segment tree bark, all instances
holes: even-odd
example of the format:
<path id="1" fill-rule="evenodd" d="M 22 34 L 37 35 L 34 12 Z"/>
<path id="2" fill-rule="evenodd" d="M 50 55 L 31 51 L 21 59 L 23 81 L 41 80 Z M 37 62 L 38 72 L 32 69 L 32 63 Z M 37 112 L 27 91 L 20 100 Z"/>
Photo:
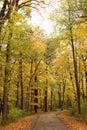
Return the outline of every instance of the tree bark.
<path id="1" fill-rule="evenodd" d="M 84 68 L 85 76 L 85 80 L 86 92 L 86 96 L 85 96 L 87 100 L 87 71 L 86 62 L 86 58 L 84 61 Z"/>
<path id="2" fill-rule="evenodd" d="M 78 77 L 77 65 L 75 55 L 74 43 L 72 33 L 72 29 L 70 27 L 71 39 L 72 48 L 73 60 L 74 68 L 75 80 L 76 86 L 77 96 L 78 110 L 79 115 L 81 112 L 80 99 L 80 88 L 79 84 Z"/>
<path id="3" fill-rule="evenodd" d="M 46 78 L 46 84 L 45 93 L 44 102 L 44 106 L 45 108 L 44 109 L 46 113 L 47 111 L 47 99 L 48 93 L 47 92 L 48 80 Z"/>
<path id="4" fill-rule="evenodd" d="M 77 94 L 77 98 L 78 110 L 78 114 L 82 113 L 81 112 L 81 108 L 80 95 L 80 88 L 78 79 L 78 75 L 77 64 L 76 57 L 75 53 L 76 55 L 75 51 L 75 47 L 73 37 L 73 30 L 72 25 L 73 27 L 72 22 L 72 18 L 71 17 L 72 15 L 70 11 L 70 6 L 68 1 L 69 10 L 68 14 L 69 12 L 69 23 L 70 25 L 69 26 L 70 38 L 72 50 L 73 60 L 74 69 L 75 81 Z"/>
<path id="5" fill-rule="evenodd" d="M 65 96 L 65 92 L 66 80 L 64 78 L 63 85 L 63 97 L 62 106 L 62 110 L 64 108 Z"/>
<path id="6" fill-rule="evenodd" d="M 58 108 L 61 108 L 61 92 L 58 92 L 58 99 L 59 97 L 58 104 Z"/>
<path id="7" fill-rule="evenodd" d="M 34 105 L 35 114 L 36 112 L 37 114 L 38 109 L 38 105 L 37 107 L 38 103 L 38 97 L 37 99 L 38 93 L 38 88 L 35 88 L 34 93 L 35 98 L 34 99 L 34 103 L 37 105 Z M 35 76 L 35 81 L 37 84 L 37 76 Z"/>
<path id="8" fill-rule="evenodd" d="M 51 87 L 51 99 L 50 110 L 54 109 L 53 108 L 53 102 L 52 104 L 53 96 L 53 92 Z"/>
<path id="9" fill-rule="evenodd" d="M 8 114 L 8 95 L 9 81 L 9 77 L 10 73 L 9 69 L 10 57 L 10 45 L 8 42 L 6 50 L 6 63 L 4 75 L 5 75 L 4 80 L 4 86 L 3 99 L 3 106 L 2 119 L 3 122 L 7 120 Z"/>
<path id="10" fill-rule="evenodd" d="M 17 89 L 17 90 L 16 93 L 17 91 L 16 98 L 16 102 L 15 106 L 18 107 L 19 107 L 19 76 L 18 74 L 17 79 L 18 77 L 16 85 Z"/>
<path id="11" fill-rule="evenodd" d="M 22 54 L 20 53 L 19 66 L 19 82 L 21 90 L 21 101 L 20 108 L 23 109 L 24 105 L 23 107 L 24 103 L 24 99 L 23 86 L 23 82 L 22 69 Z"/>

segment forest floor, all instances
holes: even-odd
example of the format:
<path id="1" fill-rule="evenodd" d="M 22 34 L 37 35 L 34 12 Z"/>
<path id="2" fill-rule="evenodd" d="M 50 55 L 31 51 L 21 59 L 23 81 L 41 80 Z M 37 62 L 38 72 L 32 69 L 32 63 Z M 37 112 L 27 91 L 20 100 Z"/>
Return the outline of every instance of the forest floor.
<path id="1" fill-rule="evenodd" d="M 5 126 L 0 126 L 0 130 L 31 130 L 33 126 L 36 126 L 38 120 L 37 120 L 41 115 L 45 115 L 46 113 L 37 113 L 39 114 L 34 114 L 30 116 L 24 117 L 20 119 L 19 120 L 9 124 Z M 58 119 L 62 120 L 62 123 L 63 121 L 65 125 L 71 129 L 69 130 L 87 130 L 87 124 L 78 120 L 77 119 L 77 118 L 71 116 L 69 112 L 67 111 L 59 111 L 61 112 L 56 112 L 56 114 L 58 118 Z M 52 113 L 48 112 L 47 114 L 49 115 Z M 35 130 L 37 130 L 36 128 Z"/>
<path id="2" fill-rule="evenodd" d="M 58 112 L 57 117 L 58 115 L 58 118 L 62 120 L 71 130 L 87 130 L 87 123 L 82 121 L 79 120 L 81 119 L 71 116 L 71 115 L 69 111 L 65 110 L 65 111 Z"/>

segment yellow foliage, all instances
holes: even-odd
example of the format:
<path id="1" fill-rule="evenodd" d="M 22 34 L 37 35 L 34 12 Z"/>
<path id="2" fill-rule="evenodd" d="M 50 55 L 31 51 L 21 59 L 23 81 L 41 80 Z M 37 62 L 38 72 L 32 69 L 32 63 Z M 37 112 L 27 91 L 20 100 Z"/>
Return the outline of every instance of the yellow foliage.
<path id="1" fill-rule="evenodd" d="M 33 49 L 38 50 L 39 53 L 44 53 L 46 48 L 45 44 L 41 41 L 36 38 L 33 37 L 32 39 L 33 43 Z"/>
<path id="2" fill-rule="evenodd" d="M 84 39 L 84 37 L 87 37 L 87 24 L 83 23 L 81 23 L 79 27 L 74 30 L 75 35 L 77 36 L 79 40 L 82 39 Z"/>

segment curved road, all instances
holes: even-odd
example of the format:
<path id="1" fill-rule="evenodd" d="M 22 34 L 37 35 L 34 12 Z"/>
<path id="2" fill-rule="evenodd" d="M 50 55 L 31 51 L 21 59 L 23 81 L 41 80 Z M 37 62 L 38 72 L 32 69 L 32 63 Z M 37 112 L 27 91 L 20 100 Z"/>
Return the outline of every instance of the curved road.
<path id="1" fill-rule="evenodd" d="M 47 113 L 40 115 L 39 119 L 37 120 L 36 124 L 33 128 L 32 130 L 72 130 L 66 126 L 61 120 L 56 117 L 56 112 L 50 112 L 48 113 Z"/>

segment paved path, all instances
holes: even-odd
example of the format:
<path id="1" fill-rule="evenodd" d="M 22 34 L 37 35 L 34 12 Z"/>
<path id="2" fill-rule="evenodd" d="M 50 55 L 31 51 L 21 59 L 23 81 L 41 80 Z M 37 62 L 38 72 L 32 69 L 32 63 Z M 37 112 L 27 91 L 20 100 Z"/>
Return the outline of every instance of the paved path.
<path id="1" fill-rule="evenodd" d="M 56 117 L 56 112 L 51 112 L 49 113 L 48 113 L 40 115 L 39 119 L 37 120 L 36 124 L 32 130 L 70 130 L 63 122 Z"/>

